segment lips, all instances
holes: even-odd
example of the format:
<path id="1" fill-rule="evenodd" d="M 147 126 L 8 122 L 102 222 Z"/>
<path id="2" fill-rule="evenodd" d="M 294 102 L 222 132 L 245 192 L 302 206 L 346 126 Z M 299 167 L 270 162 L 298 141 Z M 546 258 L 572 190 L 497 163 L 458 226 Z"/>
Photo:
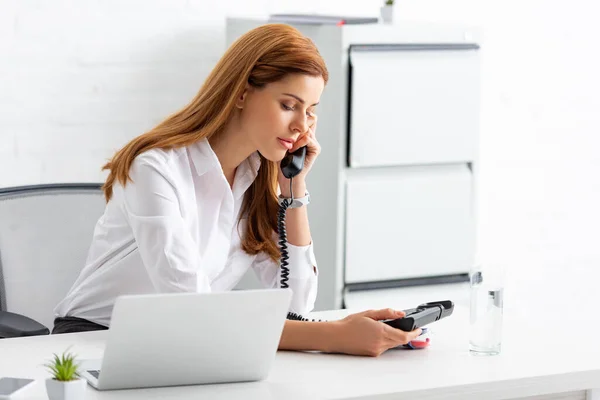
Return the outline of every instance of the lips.
<path id="1" fill-rule="evenodd" d="M 286 139 L 278 138 L 280 144 L 288 150 L 291 150 L 293 146 L 294 142 L 294 141 L 290 139 Z"/>

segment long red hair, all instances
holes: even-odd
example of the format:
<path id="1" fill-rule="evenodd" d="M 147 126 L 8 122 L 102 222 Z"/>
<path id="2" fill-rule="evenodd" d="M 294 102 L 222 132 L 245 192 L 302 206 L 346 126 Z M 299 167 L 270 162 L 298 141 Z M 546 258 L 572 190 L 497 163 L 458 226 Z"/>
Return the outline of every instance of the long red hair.
<path id="1" fill-rule="evenodd" d="M 103 189 L 107 203 L 111 199 L 115 180 L 125 187 L 129 178 L 129 171 L 133 161 L 139 154 L 154 148 L 180 148 L 220 133 L 234 112 L 235 100 L 241 96 L 247 84 L 258 88 L 279 80 L 290 74 L 296 73 L 322 77 L 327 84 L 328 73 L 325 63 L 313 42 L 291 26 L 283 24 L 268 24 L 253 29 L 239 38 L 230 46 L 211 72 L 195 97 L 186 106 L 168 117 L 151 130 L 135 138 L 118 151 L 102 170 L 110 170 Z M 280 252 L 273 238 L 273 233 L 277 228 L 277 183 L 278 165 L 261 157 L 261 165 L 256 179 L 245 194 L 240 215 L 248 216 L 247 228 L 242 238 L 242 249 L 251 255 L 264 251 L 275 261 L 280 257 Z"/>

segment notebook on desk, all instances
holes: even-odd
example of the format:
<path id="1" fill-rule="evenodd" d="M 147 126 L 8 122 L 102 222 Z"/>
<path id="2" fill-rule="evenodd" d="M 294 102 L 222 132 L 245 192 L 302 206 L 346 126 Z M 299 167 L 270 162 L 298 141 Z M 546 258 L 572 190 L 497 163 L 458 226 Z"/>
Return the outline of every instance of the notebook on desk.
<path id="1" fill-rule="evenodd" d="M 256 290 L 195 294 L 168 294 L 124 296 L 118 298 L 114 307 L 103 359 L 86 363 L 91 367 L 84 370 L 81 375 L 94 387 L 102 390 L 250 381 L 262 380 L 267 376 L 276 353 L 291 299 L 291 291 L 287 289 Z"/>

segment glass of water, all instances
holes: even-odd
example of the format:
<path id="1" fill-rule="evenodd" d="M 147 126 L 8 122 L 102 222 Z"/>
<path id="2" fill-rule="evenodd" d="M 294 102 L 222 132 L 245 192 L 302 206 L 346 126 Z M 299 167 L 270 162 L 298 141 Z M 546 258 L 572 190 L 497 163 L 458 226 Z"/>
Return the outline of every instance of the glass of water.
<path id="1" fill-rule="evenodd" d="M 500 353 L 501 349 L 502 336 L 504 289 L 504 272 L 501 268 L 491 267 L 484 268 L 479 266 L 471 270 L 470 277 L 470 353 L 476 355 L 496 355 Z"/>

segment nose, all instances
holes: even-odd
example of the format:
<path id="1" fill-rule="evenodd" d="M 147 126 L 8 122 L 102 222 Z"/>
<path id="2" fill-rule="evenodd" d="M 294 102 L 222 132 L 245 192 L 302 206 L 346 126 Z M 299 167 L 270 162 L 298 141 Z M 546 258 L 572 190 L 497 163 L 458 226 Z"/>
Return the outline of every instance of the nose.
<path id="1" fill-rule="evenodd" d="M 294 119 L 290 127 L 292 131 L 292 132 L 301 134 L 307 131 L 308 131 L 308 118 L 305 114 L 303 117 L 298 116 L 298 117 Z"/>

